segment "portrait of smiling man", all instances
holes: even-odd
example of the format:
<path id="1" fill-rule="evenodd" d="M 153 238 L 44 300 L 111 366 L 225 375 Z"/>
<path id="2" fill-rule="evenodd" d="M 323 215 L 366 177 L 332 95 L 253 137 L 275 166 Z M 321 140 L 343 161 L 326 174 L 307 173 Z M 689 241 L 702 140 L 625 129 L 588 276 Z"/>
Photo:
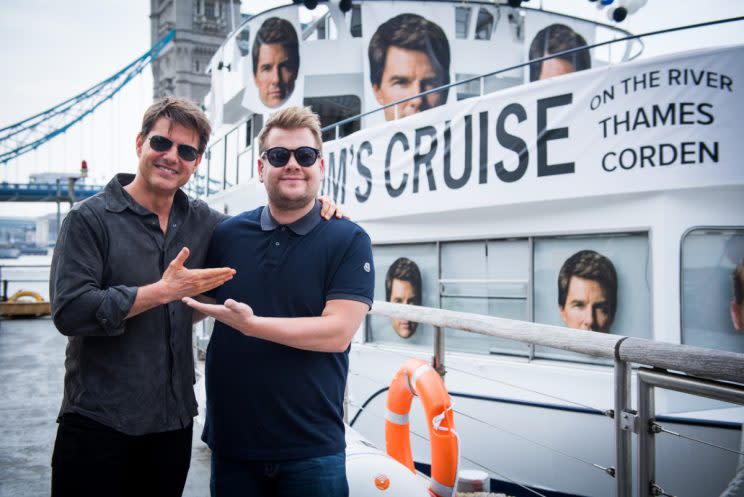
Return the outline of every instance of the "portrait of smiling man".
<path id="1" fill-rule="evenodd" d="M 261 102 L 269 108 L 276 108 L 283 104 L 293 92 L 298 74 L 300 61 L 298 37 L 295 28 L 288 20 L 276 17 L 272 17 L 263 22 L 255 37 L 252 49 L 252 63 L 254 79 Z"/>
<path id="2" fill-rule="evenodd" d="M 380 25 L 370 40 L 368 49 L 370 80 L 375 98 L 380 105 L 385 105 L 450 83 L 450 47 L 444 31 L 436 24 L 416 14 L 405 13 L 394 17 Z M 447 103 L 447 90 L 440 92 L 436 92 L 389 107 L 384 110 L 385 119 L 389 121 L 414 114 Z"/>

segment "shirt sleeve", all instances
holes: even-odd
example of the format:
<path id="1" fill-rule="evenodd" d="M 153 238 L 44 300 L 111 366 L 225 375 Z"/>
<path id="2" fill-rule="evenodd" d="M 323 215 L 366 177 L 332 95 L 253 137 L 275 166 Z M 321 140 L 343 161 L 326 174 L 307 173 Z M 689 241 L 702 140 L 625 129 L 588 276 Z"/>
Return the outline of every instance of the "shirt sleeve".
<path id="1" fill-rule="evenodd" d="M 60 332 L 68 336 L 113 336 L 122 334 L 125 329 L 125 319 L 133 304 L 137 293 L 137 287 L 120 285 L 103 288 L 102 284 L 104 264 L 104 245 L 100 227 L 96 230 L 92 225 L 95 221 L 75 208 L 68 213 L 63 222 L 54 251 L 50 275 L 50 296 L 53 321 Z"/>
<path id="2" fill-rule="evenodd" d="M 369 237 L 363 230 L 358 229 L 343 257 L 341 262 L 332 279 L 326 300 L 352 300 L 365 303 L 371 308 L 374 295 L 374 268 L 372 256 L 371 242 Z"/>

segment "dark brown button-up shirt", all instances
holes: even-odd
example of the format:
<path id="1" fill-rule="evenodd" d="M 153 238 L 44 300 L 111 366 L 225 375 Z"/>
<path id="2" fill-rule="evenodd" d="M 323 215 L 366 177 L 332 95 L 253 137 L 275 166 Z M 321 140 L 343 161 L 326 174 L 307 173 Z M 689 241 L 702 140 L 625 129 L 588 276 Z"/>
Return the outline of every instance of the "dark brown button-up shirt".
<path id="1" fill-rule="evenodd" d="M 138 287 L 157 282 L 167 266 L 184 246 L 191 250 L 185 267 L 202 267 L 213 229 L 224 217 L 199 200 L 190 199 L 181 191 L 177 192 L 170 214 L 166 234 L 162 232 L 157 216 L 135 202 L 122 187 L 132 181 L 133 175 L 120 174 L 109 182 L 104 191 L 74 206 L 64 219 L 53 255 L 50 278 L 50 290 L 53 320 L 58 330 L 69 337 L 65 363 L 64 395 L 60 413 L 78 413 L 127 434 L 136 435 L 173 430 L 188 426 L 196 413 L 196 402 L 193 390 L 194 370 L 192 347 L 192 310 L 178 301 L 157 307 L 125 320 L 134 302 Z"/>

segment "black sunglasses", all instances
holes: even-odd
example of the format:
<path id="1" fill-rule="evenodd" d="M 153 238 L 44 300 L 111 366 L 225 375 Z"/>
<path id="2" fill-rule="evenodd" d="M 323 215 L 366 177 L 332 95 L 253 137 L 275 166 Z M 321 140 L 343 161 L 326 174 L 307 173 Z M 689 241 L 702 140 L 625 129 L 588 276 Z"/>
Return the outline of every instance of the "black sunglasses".
<path id="1" fill-rule="evenodd" d="M 149 140 L 151 148 L 158 152 L 166 152 L 170 150 L 174 143 L 171 139 L 158 135 L 152 135 Z M 188 162 L 196 160 L 199 155 L 199 153 L 197 149 L 189 145 L 183 144 L 179 144 L 177 147 L 178 156 L 183 160 Z"/>
<path id="2" fill-rule="evenodd" d="M 303 167 L 309 167 L 314 165 L 320 155 L 320 150 L 307 146 L 302 146 L 292 150 L 282 147 L 273 147 L 265 150 L 263 154 L 271 165 L 275 167 L 284 167 L 289 161 L 293 153 L 297 163 Z"/>

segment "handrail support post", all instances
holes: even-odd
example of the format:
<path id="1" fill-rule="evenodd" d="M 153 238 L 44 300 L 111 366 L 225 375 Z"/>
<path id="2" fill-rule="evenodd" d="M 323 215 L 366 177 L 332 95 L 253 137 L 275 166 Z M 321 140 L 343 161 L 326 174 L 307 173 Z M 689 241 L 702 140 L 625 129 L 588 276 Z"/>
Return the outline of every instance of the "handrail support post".
<path id="1" fill-rule="evenodd" d="M 616 497 L 632 497 L 632 430 L 624 418 L 630 410 L 631 388 L 631 369 L 627 362 L 621 360 L 616 357 L 614 363 L 614 415 L 616 473 L 615 471 Z"/>

